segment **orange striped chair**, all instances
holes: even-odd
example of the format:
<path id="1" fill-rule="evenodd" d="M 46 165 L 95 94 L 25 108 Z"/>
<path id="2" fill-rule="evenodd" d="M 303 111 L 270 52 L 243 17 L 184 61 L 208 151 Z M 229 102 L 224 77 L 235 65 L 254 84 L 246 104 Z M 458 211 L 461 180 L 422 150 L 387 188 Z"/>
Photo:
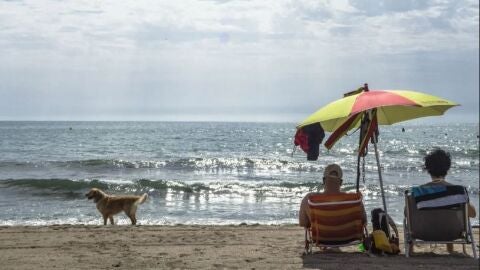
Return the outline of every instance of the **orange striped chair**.
<path id="1" fill-rule="evenodd" d="M 320 248 L 333 247 L 339 247 L 352 245 L 356 245 L 363 242 L 368 235 L 365 218 L 364 219 L 365 212 L 361 193 L 344 193 L 335 195 L 325 194 L 311 194 L 308 198 L 308 206 L 307 213 L 310 220 L 311 226 L 305 229 L 305 251 L 307 254 L 312 253 L 312 246 L 316 246 Z"/>

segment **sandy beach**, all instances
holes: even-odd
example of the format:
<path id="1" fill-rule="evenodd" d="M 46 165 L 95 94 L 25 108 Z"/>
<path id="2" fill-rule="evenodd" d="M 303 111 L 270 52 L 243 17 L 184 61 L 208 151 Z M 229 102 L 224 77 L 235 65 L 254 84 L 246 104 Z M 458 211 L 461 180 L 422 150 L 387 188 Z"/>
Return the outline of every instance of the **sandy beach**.
<path id="1" fill-rule="evenodd" d="M 298 269 L 302 268 L 323 269 L 469 269 L 478 269 L 478 261 L 461 253 L 461 246 L 455 246 L 459 254 L 448 255 L 443 244 L 436 247 L 424 246 L 416 248 L 417 254 L 407 259 L 403 255 L 374 257 L 358 251 L 356 247 L 342 248 L 342 252 L 315 252 L 311 255 L 303 256 L 303 229 L 296 226 L 199 226 L 105 226 L 54 225 L 42 227 L 0 227 L 0 269 L 7 269 Z M 478 228 L 474 234 L 478 242 Z M 471 255 L 471 249 L 467 247 L 467 251 Z"/>

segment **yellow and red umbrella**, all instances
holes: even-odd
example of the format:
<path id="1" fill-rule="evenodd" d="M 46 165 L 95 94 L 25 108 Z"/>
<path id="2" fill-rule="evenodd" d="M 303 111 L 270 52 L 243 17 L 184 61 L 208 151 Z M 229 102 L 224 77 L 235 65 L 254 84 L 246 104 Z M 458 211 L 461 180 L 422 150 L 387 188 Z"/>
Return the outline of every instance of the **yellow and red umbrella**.
<path id="1" fill-rule="evenodd" d="M 421 117 L 441 115 L 450 108 L 459 105 L 451 101 L 438 97 L 420 92 L 404 90 L 368 90 L 368 85 L 365 85 L 360 92 L 337 100 L 326 105 L 305 119 L 298 127 L 302 127 L 310 124 L 319 122 L 325 131 L 333 131 L 340 127 L 347 119 L 360 113 L 373 109 L 377 109 L 378 124 L 383 125 L 390 125 L 399 122 Z M 349 129 L 360 126 L 357 120 L 354 125 Z"/>
<path id="2" fill-rule="evenodd" d="M 356 91 L 348 93 L 342 98 L 326 105 L 308 117 L 296 127 L 299 128 L 316 123 L 320 123 L 324 130 L 332 133 L 325 143 L 325 146 L 329 149 L 344 135 L 353 128 L 360 127 L 360 137 L 358 151 L 357 180 L 357 191 L 359 184 L 359 168 L 360 156 L 366 155 L 366 148 L 370 140 L 374 143 L 383 202 L 386 212 L 386 204 L 383 189 L 383 185 L 376 142 L 377 143 L 378 125 L 389 125 L 400 122 L 422 117 L 443 115 L 447 110 L 459 104 L 453 102 L 442 98 L 420 92 L 404 90 L 375 90 L 369 91 L 367 83 Z"/>
<path id="3" fill-rule="evenodd" d="M 333 132 L 331 136 L 326 141 L 325 145 L 329 150 L 346 132 L 361 125 L 361 119 L 365 117 L 365 113 L 371 111 L 372 115 L 369 119 L 368 131 L 364 141 L 368 141 L 378 125 L 388 125 L 421 117 L 443 115 L 445 111 L 459 104 L 442 98 L 420 92 L 404 90 L 375 90 L 369 91 L 367 83 L 366 85 L 353 93 L 326 105 L 308 117 L 296 127 L 299 128 L 315 123 L 320 123 L 324 130 Z M 363 151 L 365 143 L 360 143 L 359 148 L 359 152 Z"/>

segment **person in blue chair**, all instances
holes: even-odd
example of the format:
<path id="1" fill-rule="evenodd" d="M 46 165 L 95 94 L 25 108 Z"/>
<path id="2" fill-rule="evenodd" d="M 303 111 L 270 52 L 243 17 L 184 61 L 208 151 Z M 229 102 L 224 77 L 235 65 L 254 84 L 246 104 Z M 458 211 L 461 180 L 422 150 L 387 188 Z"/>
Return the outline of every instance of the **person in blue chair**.
<path id="1" fill-rule="evenodd" d="M 424 167 L 431 176 L 431 181 L 421 186 L 449 185 L 454 185 L 446 181 L 446 176 L 451 166 L 451 158 L 449 153 L 441 149 L 435 149 L 430 153 L 425 156 L 424 161 Z M 469 204 L 468 209 L 468 216 L 472 218 L 476 216 L 476 211 L 473 205 Z M 448 252 L 453 253 L 453 244 L 447 244 L 447 248 Z"/>

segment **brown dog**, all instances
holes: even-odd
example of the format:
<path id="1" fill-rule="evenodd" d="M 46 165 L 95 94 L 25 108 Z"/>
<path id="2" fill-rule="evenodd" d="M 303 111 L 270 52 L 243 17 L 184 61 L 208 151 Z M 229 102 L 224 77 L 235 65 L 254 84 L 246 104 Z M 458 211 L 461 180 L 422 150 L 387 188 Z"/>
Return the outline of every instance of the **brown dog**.
<path id="1" fill-rule="evenodd" d="M 107 225 L 107 219 L 109 219 L 111 224 L 114 225 L 114 221 L 113 216 L 123 211 L 131 219 L 132 225 L 136 225 L 136 215 L 137 205 L 144 203 L 148 196 L 146 193 L 141 196 L 115 196 L 107 194 L 101 190 L 96 188 L 92 188 L 85 196 L 89 199 L 93 199 L 96 204 L 97 208 L 102 215 L 104 221 L 104 225 Z"/>

